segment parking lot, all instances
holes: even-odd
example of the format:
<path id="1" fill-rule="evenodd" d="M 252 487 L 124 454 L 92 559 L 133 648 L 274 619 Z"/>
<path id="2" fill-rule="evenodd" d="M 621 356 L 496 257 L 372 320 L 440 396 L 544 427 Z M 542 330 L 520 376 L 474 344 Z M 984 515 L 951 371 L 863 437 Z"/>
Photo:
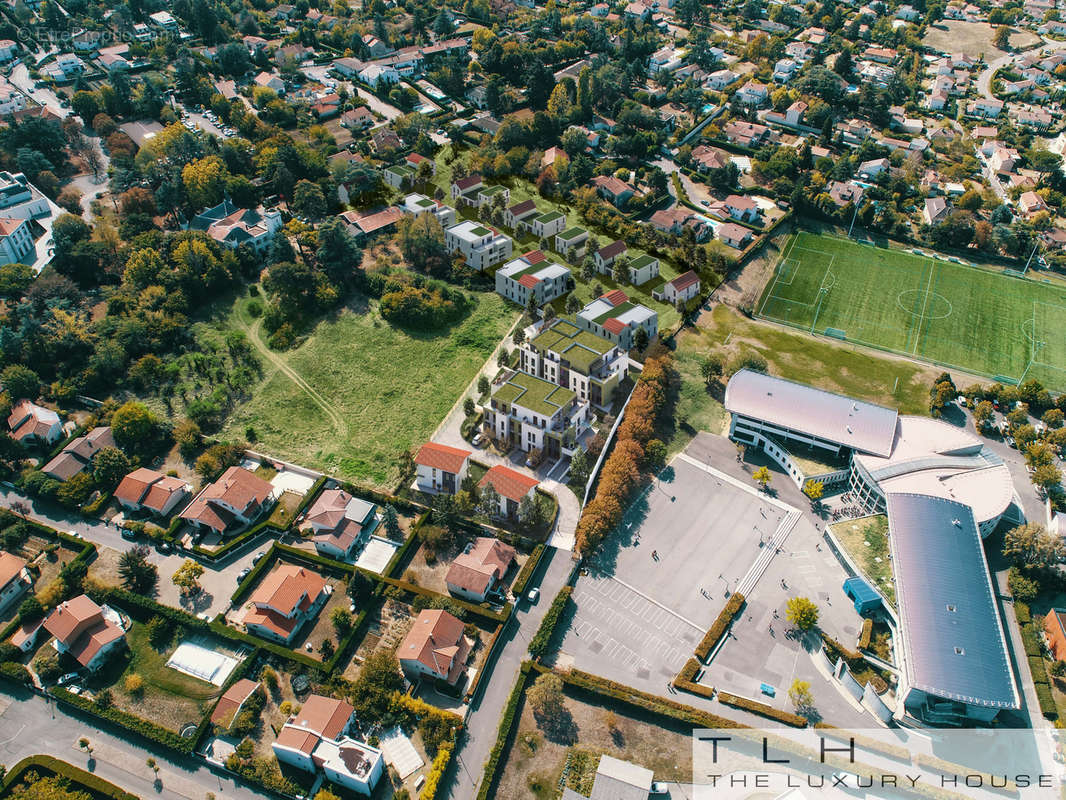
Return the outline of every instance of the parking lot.
<path id="1" fill-rule="evenodd" d="M 810 680 L 819 712 L 835 724 L 871 725 L 874 720 L 831 682 L 815 656 L 820 656 L 817 634 L 802 640 L 786 637 L 786 603 L 791 596 L 807 596 L 819 605 L 821 629 L 849 646 L 854 646 L 862 622 L 840 587 L 847 574 L 822 540 L 822 521 L 812 514 L 807 500 L 782 472 L 774 471 L 774 498 L 759 491 L 750 477 L 756 463 L 737 463 L 734 445 L 722 437 L 701 434 L 660 476 L 627 513 L 622 529 L 574 586 L 574 615 L 561 645 L 560 666 L 572 666 L 659 694 L 668 694 L 668 684 L 692 653 L 732 592 L 741 586 L 748 602 L 700 682 L 791 710 L 787 694 L 793 679 Z M 762 683 L 775 688 L 775 698 L 760 694 Z M 685 694 L 681 701 L 700 706 L 705 700 Z"/>

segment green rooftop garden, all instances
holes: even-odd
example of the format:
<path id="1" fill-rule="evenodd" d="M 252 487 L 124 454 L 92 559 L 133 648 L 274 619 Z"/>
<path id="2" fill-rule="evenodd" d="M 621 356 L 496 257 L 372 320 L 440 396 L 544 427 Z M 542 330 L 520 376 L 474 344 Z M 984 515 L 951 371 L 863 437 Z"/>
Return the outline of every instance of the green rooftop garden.
<path id="1" fill-rule="evenodd" d="M 633 269 L 640 269 L 653 263 L 658 260 L 649 255 L 645 254 L 632 259 L 629 263 L 628 266 Z"/>
<path id="2" fill-rule="evenodd" d="M 583 235 L 587 235 L 587 231 L 585 229 L 578 227 L 572 227 L 558 234 L 559 238 L 565 241 L 575 239 Z"/>
<path id="3" fill-rule="evenodd" d="M 491 234 L 491 230 L 483 226 L 479 225 L 471 228 L 470 233 L 474 236 L 479 237 L 489 235 Z"/>
<path id="4" fill-rule="evenodd" d="M 535 220 L 536 221 L 545 224 L 552 222 L 565 216 L 561 212 L 555 211 L 550 211 L 539 215 Z"/>
<path id="5" fill-rule="evenodd" d="M 576 396 L 574 392 L 541 379 L 524 373 L 516 373 L 493 393 L 493 399 L 506 404 L 520 406 L 532 412 L 549 418 L 573 400 Z"/>

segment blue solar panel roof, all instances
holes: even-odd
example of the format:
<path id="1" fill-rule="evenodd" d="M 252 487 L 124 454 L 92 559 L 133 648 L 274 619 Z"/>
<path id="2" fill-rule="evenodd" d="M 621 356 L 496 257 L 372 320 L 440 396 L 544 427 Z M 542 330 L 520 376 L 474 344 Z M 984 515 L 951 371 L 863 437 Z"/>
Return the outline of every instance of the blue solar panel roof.
<path id="1" fill-rule="evenodd" d="M 910 686 L 939 697 L 984 707 L 1017 708 L 1020 704 L 981 540 L 970 507 L 952 500 L 916 494 L 890 493 L 886 497 L 890 544 L 896 580 L 896 592 L 904 650 L 904 671 Z"/>

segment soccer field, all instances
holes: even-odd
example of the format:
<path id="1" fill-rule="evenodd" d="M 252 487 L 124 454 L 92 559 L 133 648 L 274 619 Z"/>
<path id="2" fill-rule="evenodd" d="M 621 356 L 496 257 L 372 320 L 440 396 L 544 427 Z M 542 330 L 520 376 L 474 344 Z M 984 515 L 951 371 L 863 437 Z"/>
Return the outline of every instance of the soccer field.
<path id="1" fill-rule="evenodd" d="M 1036 379 L 1052 390 L 1066 391 L 1066 287 L 1029 280 L 911 253 L 859 244 L 845 239 L 802 232 L 790 239 L 757 307 L 758 316 L 817 333 L 888 350 L 997 379 L 1016 381 Z"/>

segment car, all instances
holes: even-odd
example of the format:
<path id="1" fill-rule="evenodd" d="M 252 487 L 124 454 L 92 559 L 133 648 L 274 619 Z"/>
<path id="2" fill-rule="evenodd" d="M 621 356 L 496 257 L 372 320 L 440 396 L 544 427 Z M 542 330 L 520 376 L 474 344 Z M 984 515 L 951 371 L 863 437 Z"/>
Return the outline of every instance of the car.
<path id="1" fill-rule="evenodd" d="M 123 527 L 121 530 L 121 537 L 128 540 L 132 540 L 136 539 L 137 535 L 135 531 L 129 528 Z"/>
<path id="2" fill-rule="evenodd" d="M 1014 448 L 1015 448 L 1016 444 L 1014 438 L 1010 436 L 1006 437 L 1006 443 L 1007 443 L 1009 447 Z"/>
<path id="3" fill-rule="evenodd" d="M 78 532 L 74 530 L 69 530 L 68 535 L 72 537 L 77 539 L 81 539 L 82 535 Z"/>
<path id="4" fill-rule="evenodd" d="M 264 558 L 266 554 L 264 551 L 259 551 L 254 557 L 252 561 L 253 565 L 257 564 Z"/>
<path id="5" fill-rule="evenodd" d="M 669 789 L 666 782 L 653 782 L 650 792 L 651 795 L 664 795 L 669 793 Z"/>
<path id="6" fill-rule="evenodd" d="M 539 588 L 533 588 L 528 592 L 527 597 L 528 600 L 531 605 L 534 605 L 538 602 L 540 594 Z"/>
<path id="7" fill-rule="evenodd" d="M 78 672 L 74 672 L 63 675 L 58 681 L 58 685 L 62 686 L 70 683 L 78 679 L 80 676 Z"/>
<path id="8" fill-rule="evenodd" d="M 710 203 L 708 200 L 702 200 L 701 199 L 700 204 L 706 207 L 709 207 Z"/>
<path id="9" fill-rule="evenodd" d="M 237 581 L 238 583 L 242 582 L 251 572 L 251 568 L 245 567 L 237 576 Z"/>
<path id="10" fill-rule="evenodd" d="M 169 542 L 163 541 L 158 546 L 159 552 L 166 554 L 172 552 L 173 546 Z"/>
<path id="11" fill-rule="evenodd" d="M 470 442 L 476 447 L 481 447 L 485 442 L 485 438 L 483 434 L 477 433 Z"/>

